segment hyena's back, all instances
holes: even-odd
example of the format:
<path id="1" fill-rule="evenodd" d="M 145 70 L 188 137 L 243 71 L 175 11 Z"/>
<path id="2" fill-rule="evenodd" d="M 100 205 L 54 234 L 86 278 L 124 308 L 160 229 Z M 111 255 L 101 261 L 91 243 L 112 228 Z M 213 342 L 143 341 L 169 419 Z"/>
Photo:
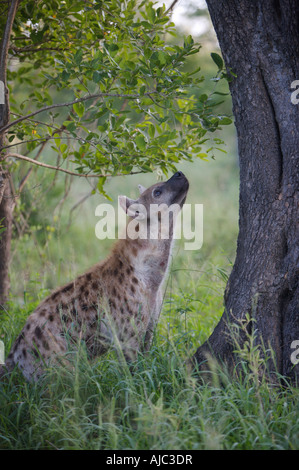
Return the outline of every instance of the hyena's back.
<path id="1" fill-rule="evenodd" d="M 24 327 L 14 344 L 6 362 L 6 369 L 11 370 L 17 363 L 27 379 L 37 378 L 43 370 L 45 365 L 66 353 L 71 345 L 76 346 L 78 340 L 84 340 L 90 357 L 98 356 L 104 353 L 112 339 L 115 328 L 119 340 L 125 344 L 127 350 L 135 351 L 140 345 L 141 338 L 144 334 L 149 320 L 144 312 L 145 299 L 141 296 L 145 289 L 134 273 L 134 268 L 124 260 L 112 256 L 108 260 L 54 292 L 42 302 L 28 318 Z"/>

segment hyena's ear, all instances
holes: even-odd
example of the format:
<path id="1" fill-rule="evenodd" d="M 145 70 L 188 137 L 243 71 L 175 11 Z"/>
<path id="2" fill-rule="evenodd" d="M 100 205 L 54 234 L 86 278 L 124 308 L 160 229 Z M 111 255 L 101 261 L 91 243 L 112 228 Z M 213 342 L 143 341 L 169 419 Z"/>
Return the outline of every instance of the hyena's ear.
<path id="1" fill-rule="evenodd" d="M 138 201 L 131 199 L 125 196 L 122 195 L 118 197 L 120 207 L 121 207 L 128 216 L 134 218 L 138 216 L 139 214 L 140 213 L 136 212 L 136 206 L 138 203 Z M 131 208 L 129 207 L 133 205 L 133 207 Z"/>
<path id="2" fill-rule="evenodd" d="M 140 195 L 145 191 L 146 191 L 147 188 L 146 188 L 140 184 L 138 184 L 138 188 L 140 193 Z"/>

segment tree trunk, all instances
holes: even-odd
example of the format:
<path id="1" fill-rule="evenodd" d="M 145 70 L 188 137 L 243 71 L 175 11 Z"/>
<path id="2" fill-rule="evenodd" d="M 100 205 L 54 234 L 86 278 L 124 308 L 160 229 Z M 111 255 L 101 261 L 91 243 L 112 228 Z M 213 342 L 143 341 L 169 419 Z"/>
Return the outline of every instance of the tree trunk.
<path id="1" fill-rule="evenodd" d="M 10 188 L 9 175 L 8 171 L 3 168 L 3 161 L 5 156 L 2 149 L 5 145 L 5 135 L 1 132 L 1 128 L 9 122 L 9 100 L 7 84 L 7 64 L 8 52 L 13 24 L 19 2 L 19 0 L 10 0 L 8 8 L 7 19 L 4 30 L 1 35 L 0 50 L 0 81 L 3 82 L 5 95 L 4 104 L 0 104 L 0 192 L 0 224 L 6 228 L 4 232 L 0 233 L 0 312 L 7 299 L 9 290 L 9 267 L 12 225 L 12 196 Z"/>
<path id="2" fill-rule="evenodd" d="M 243 320 L 247 312 L 255 320 L 248 325 L 256 330 L 258 343 L 274 351 L 277 371 L 297 384 L 299 377 L 299 366 L 291 363 L 292 341 L 299 341 L 299 213 L 298 209 L 299 169 L 299 106 L 291 103 L 291 83 L 299 77 L 299 3 L 295 0 L 206 0 L 227 69 L 231 69 L 237 75 L 230 84 L 238 141 L 240 168 L 239 231 L 236 260 L 225 291 L 225 310 L 223 316 L 208 341 L 197 350 L 194 358 L 199 364 L 205 359 L 208 353 L 220 358 L 233 367 L 236 359 L 231 342 L 228 338 L 230 324 L 234 325 Z M 274 362 L 270 362 L 271 372 L 275 370 Z"/>
<path id="3" fill-rule="evenodd" d="M 9 267 L 11 242 L 12 228 L 12 200 L 9 182 L 7 173 L 3 173 L 2 176 L 0 174 L 0 186 L 1 184 L 1 179 L 4 187 L 3 196 L 0 205 L 0 219 L 1 225 L 3 225 L 5 229 L 0 235 L 0 313 L 4 307 L 7 300 L 10 286 L 9 279 Z"/>

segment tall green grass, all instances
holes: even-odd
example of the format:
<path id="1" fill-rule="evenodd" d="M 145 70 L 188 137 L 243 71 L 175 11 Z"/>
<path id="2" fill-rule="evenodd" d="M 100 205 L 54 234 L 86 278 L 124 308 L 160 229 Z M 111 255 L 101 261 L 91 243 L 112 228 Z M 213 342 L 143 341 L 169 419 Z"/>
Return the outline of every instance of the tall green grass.
<path id="1" fill-rule="evenodd" d="M 229 146 L 229 154 L 219 156 L 215 162 L 197 162 L 180 166 L 190 180 L 190 189 L 187 202 L 204 204 L 204 243 L 199 251 L 184 251 L 182 242 L 176 244 L 171 262 L 162 312 L 151 350 L 129 366 L 113 351 L 92 362 L 88 361 L 84 344 L 79 344 L 77 350 L 70 352 L 71 368 L 50 368 L 38 383 L 27 383 L 17 369 L 0 383 L 0 449 L 159 449 L 167 450 L 218 449 L 299 449 L 299 425 L 298 390 L 271 384 L 261 372 L 264 366 L 252 341 L 248 338 L 247 347 L 239 351 L 241 373 L 231 377 L 224 369 L 213 364 L 210 380 L 205 381 L 200 373 L 188 369 L 185 362 L 211 334 L 223 311 L 223 293 L 235 254 L 238 212 L 238 170 L 233 151 L 233 146 Z M 106 256 L 113 242 L 97 240 L 94 234 L 96 219 L 94 212 L 96 205 L 104 200 L 96 195 L 78 209 L 72 225 L 67 229 L 69 208 L 91 188 L 80 183 L 75 184 L 59 218 L 53 217 L 53 210 L 61 194 L 44 202 L 36 216 L 36 229 L 34 236 L 26 235 L 13 246 L 14 254 L 11 269 L 12 297 L 6 313 L 1 318 L 0 339 L 4 341 L 7 352 L 23 326 L 26 318 L 51 289 L 71 280 L 94 263 Z M 110 180 L 107 190 L 116 203 L 117 194 L 126 194 L 131 197 L 137 197 L 137 184 L 150 185 L 156 181 L 154 174 Z"/>
<path id="2" fill-rule="evenodd" d="M 130 449 L 138 450 L 255 449 L 299 449 L 298 390 L 274 386 L 263 376 L 257 376 L 256 365 L 258 361 L 257 351 L 249 349 L 240 351 L 240 363 L 243 373 L 232 377 L 214 363 L 209 381 L 202 380 L 200 373 L 190 373 L 184 361 L 184 356 L 187 350 L 183 332 L 170 335 L 166 328 L 156 334 L 153 346 L 148 354 L 139 356 L 137 361 L 128 366 L 113 352 L 92 363 L 88 361 L 83 343 L 68 356 L 72 367 L 52 367 L 38 383 L 27 384 L 17 370 L 2 383 L 0 389 L 0 447 L 8 449 L 103 449 L 107 450 Z"/>

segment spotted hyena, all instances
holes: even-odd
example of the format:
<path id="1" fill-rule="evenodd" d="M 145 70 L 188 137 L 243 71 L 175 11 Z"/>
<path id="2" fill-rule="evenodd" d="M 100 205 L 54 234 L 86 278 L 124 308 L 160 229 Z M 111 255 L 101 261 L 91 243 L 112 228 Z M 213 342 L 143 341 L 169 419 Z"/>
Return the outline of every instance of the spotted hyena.
<path id="1" fill-rule="evenodd" d="M 172 249 L 175 212 L 167 211 L 168 236 L 162 235 L 165 212 L 174 205 L 180 209 L 185 201 L 189 185 L 188 181 L 182 172 L 177 172 L 168 181 L 156 184 L 147 189 L 139 185 L 140 196 L 136 201 L 120 195 L 120 204 L 128 216 L 127 233 L 130 223 L 134 221 L 135 236 L 127 236 L 117 241 L 110 254 L 104 261 L 95 265 L 84 274 L 55 291 L 41 303 L 28 318 L 26 324 L 17 338 L 7 358 L 4 370 L 12 370 L 17 364 L 28 380 L 37 379 L 44 370 L 44 366 L 63 357 L 70 347 L 80 341 L 84 340 L 90 358 L 103 354 L 116 340 L 121 347 L 126 358 L 133 359 L 140 349 L 148 349 L 151 343 L 153 331 L 159 316 L 162 302 L 162 289 Z M 137 232 L 143 232 L 143 236 L 137 236 Z"/>

